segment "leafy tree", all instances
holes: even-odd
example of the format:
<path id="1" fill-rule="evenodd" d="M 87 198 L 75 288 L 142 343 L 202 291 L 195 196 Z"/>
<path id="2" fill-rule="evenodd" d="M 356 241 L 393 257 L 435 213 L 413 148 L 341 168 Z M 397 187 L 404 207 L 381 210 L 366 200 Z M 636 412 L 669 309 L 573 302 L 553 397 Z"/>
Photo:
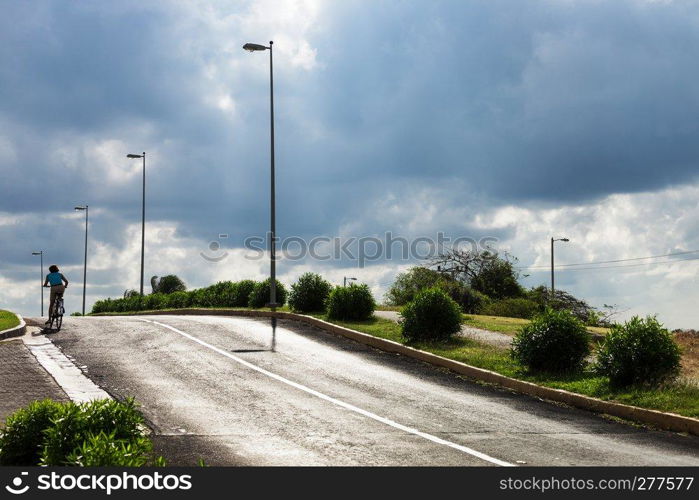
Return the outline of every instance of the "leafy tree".
<path id="1" fill-rule="evenodd" d="M 492 298 L 497 299 L 515 298 L 523 296 L 523 289 L 518 282 L 518 273 L 514 270 L 512 262 L 495 256 L 494 258 L 484 263 L 471 279 L 471 287 Z"/>
<path id="2" fill-rule="evenodd" d="M 151 278 L 151 284 L 153 289 L 153 293 L 158 293 L 169 294 L 178 291 L 186 291 L 186 286 L 182 280 L 176 275 L 168 275 L 158 279 L 157 275 Z"/>
<path id="3" fill-rule="evenodd" d="M 447 279 L 440 272 L 424 267 L 414 267 L 403 273 L 398 274 L 394 282 L 389 289 L 385 296 L 388 305 L 399 306 L 404 305 L 413 300 L 418 293 L 425 289 L 434 287 Z"/>

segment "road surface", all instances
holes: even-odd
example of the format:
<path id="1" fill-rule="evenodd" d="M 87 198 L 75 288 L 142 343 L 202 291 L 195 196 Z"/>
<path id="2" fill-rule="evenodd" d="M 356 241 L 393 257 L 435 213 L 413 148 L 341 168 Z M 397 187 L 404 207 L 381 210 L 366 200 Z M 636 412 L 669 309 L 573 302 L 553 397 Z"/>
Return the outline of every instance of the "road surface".
<path id="1" fill-rule="evenodd" d="M 66 318 L 63 330 L 50 338 L 80 366 L 85 366 L 87 375 L 116 398 L 135 396 L 153 429 L 157 450 L 169 457 L 171 464 L 196 464 L 200 457 L 209 465 L 581 465 L 699 465 L 699 438 L 646 430 L 607 420 L 585 411 L 559 406 L 476 383 L 417 361 L 379 351 L 296 322 L 279 320 L 274 351 L 270 350 L 272 338 L 269 320 L 226 317 L 186 316 Z"/>

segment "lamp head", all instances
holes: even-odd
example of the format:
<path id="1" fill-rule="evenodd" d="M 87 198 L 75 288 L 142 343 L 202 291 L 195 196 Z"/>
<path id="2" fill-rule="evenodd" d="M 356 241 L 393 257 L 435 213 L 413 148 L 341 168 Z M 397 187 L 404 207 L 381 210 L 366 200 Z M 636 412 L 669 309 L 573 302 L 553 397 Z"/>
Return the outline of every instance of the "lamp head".
<path id="1" fill-rule="evenodd" d="M 143 156 L 144 155 L 134 154 L 127 154 L 127 158 L 134 159 L 138 158 L 142 158 Z"/>
<path id="2" fill-rule="evenodd" d="M 567 238 L 563 238 L 559 241 L 567 242 L 571 241 Z"/>
<path id="3" fill-rule="evenodd" d="M 73 208 L 77 211 L 79 211 L 86 210 L 86 206 L 76 206 Z"/>
<path id="4" fill-rule="evenodd" d="M 263 51 L 268 49 L 269 48 L 263 45 L 251 43 L 246 43 L 243 47 L 243 49 L 250 52 L 259 51 Z"/>
<path id="5" fill-rule="evenodd" d="M 42 251 L 38 252 L 32 252 L 32 255 L 40 255 L 44 252 Z"/>

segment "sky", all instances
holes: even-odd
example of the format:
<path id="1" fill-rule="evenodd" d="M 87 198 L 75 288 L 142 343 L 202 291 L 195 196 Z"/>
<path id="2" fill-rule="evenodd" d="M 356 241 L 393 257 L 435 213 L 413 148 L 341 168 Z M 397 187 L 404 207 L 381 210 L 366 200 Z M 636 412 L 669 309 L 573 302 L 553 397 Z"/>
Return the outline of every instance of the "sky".
<path id="1" fill-rule="evenodd" d="M 139 287 L 140 272 L 142 163 L 125 155 L 146 151 L 146 289 L 151 275 L 178 274 L 191 289 L 229 279 L 263 279 L 269 272 L 268 260 L 244 247 L 246 238 L 264 237 L 269 227 L 269 52 L 243 52 L 242 44 L 274 42 L 274 82 L 277 209 L 277 235 L 282 239 L 402 237 L 411 242 L 439 234 L 495 241 L 494 247 L 517 256 L 526 287 L 549 283 L 550 237 L 571 239 L 556 243 L 556 285 L 598 307 L 614 303 L 625 316 L 655 314 L 670 327 L 699 328 L 699 253 L 589 266 L 564 266 L 699 251 L 699 120 L 699 63 L 699 3 L 679 0 L 324 0 L 55 2 L 6 0 L 0 26 L 0 306 L 30 317 L 40 313 L 38 249 L 44 251 L 46 264 L 57 264 L 72 283 L 65 300 L 68 312 L 81 308 L 85 213 L 74 212 L 74 205 L 90 205 L 87 303 Z M 305 271 L 317 271 L 338 284 L 347 276 L 368 284 L 380 300 L 397 273 L 420 263 L 394 255 L 363 262 L 350 258 L 283 258 L 277 264 L 279 279 L 289 285 Z"/>

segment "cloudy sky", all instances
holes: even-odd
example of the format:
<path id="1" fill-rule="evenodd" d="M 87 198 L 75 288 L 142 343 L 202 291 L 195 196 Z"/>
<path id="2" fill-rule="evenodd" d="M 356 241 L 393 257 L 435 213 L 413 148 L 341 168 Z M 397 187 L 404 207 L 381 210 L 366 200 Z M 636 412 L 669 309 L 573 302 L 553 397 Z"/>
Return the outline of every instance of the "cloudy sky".
<path id="1" fill-rule="evenodd" d="M 72 210 L 77 203 L 91 205 L 87 303 L 139 286 L 141 163 L 124 155 L 147 151 L 146 276 L 177 273 L 193 288 L 225 279 L 264 278 L 269 262 L 246 258 L 245 237 L 264 236 L 269 224 L 269 62 L 267 53 L 246 53 L 240 48 L 245 42 L 274 43 L 278 233 L 281 238 L 400 236 L 410 239 L 445 235 L 498 238 L 497 248 L 510 251 L 527 270 L 526 285 L 548 283 L 549 237 L 568 237 L 572 242 L 557 244 L 557 264 L 566 265 L 690 252 L 699 249 L 699 119 L 699 3 L 679 0 L 421 0 L 95 1 L 88 2 L 5 0 L 0 25 L 0 304 L 30 317 L 39 313 L 39 261 L 30 252 L 44 249 L 46 264 L 57 263 L 72 282 L 66 302 L 69 311 L 80 309 L 85 216 Z M 671 327 L 699 327 L 698 252 L 679 256 L 560 268 L 556 284 L 595 305 L 618 304 L 628 315 L 655 313 Z M 336 283 L 350 275 L 370 284 L 379 299 L 396 273 L 413 264 L 393 257 L 360 265 L 350 259 L 279 261 L 278 274 L 288 284 L 306 270 L 319 271 Z M 201 256 L 226 257 L 214 263 Z"/>

